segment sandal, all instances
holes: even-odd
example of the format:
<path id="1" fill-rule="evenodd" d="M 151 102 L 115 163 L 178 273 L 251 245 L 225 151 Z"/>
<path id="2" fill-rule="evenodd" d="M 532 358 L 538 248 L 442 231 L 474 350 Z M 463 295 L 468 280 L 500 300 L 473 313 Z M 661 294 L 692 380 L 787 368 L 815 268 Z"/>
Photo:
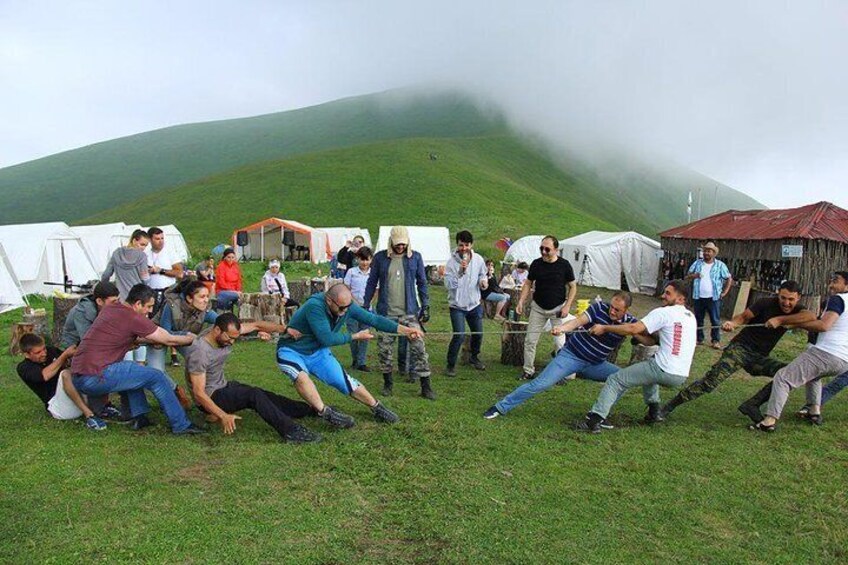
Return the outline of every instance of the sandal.
<path id="1" fill-rule="evenodd" d="M 823 424 L 823 418 L 821 414 L 809 414 L 806 418 L 811 425 L 820 426 Z"/>
<path id="2" fill-rule="evenodd" d="M 767 433 L 771 433 L 775 431 L 775 425 L 766 426 L 761 422 L 756 423 L 758 424 L 753 424 L 748 427 L 748 429 L 754 431 L 758 431 Z"/>

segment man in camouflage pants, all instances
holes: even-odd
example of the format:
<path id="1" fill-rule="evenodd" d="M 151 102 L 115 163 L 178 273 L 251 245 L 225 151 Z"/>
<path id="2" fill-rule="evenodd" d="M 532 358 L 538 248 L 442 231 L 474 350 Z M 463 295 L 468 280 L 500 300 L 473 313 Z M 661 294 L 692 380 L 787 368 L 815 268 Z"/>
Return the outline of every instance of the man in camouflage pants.
<path id="1" fill-rule="evenodd" d="M 407 228 L 395 225 L 390 232 L 387 249 L 377 252 L 374 257 L 363 300 L 365 308 L 369 308 L 378 286 L 380 291 L 378 297 L 376 308 L 378 314 L 411 328 L 420 329 L 420 323 L 429 321 L 429 302 L 428 289 L 423 260 L 419 253 L 411 249 Z M 411 377 L 420 379 L 422 397 L 435 401 L 435 395 L 431 388 L 429 359 L 423 340 L 413 340 L 408 343 L 409 362 L 407 366 Z M 390 396 L 393 391 L 393 347 L 396 336 L 383 334 L 379 338 L 379 360 L 384 379 L 383 395 Z"/>
<path id="2" fill-rule="evenodd" d="M 664 419 L 676 408 L 682 404 L 712 391 L 739 369 L 743 369 L 751 375 L 772 377 L 787 364 L 773 359 L 769 355 L 787 329 L 814 318 L 813 314 L 798 304 L 801 295 L 798 283 L 794 281 L 784 281 L 781 285 L 777 296 L 761 299 L 721 326 L 726 331 L 731 331 L 740 325 L 753 325 L 743 329 L 724 350 L 719 360 L 710 368 L 702 379 L 697 380 L 682 390 L 661 409 L 660 417 Z"/>

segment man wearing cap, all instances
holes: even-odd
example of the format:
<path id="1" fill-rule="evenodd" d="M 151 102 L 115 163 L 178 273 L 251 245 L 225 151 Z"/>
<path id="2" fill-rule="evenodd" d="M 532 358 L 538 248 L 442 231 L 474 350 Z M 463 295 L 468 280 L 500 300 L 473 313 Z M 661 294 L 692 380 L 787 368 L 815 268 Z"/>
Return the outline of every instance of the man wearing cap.
<path id="1" fill-rule="evenodd" d="M 285 275 L 280 271 L 280 261 L 275 259 L 269 262 L 269 268 L 265 273 L 261 281 L 261 292 L 269 294 L 279 294 L 282 298 L 282 304 L 285 306 L 300 306 L 299 303 L 291 299 L 290 294 Z"/>
<path id="2" fill-rule="evenodd" d="M 697 259 L 688 269 L 687 280 L 694 280 L 693 293 L 694 310 L 697 326 L 697 344 L 702 344 L 704 340 L 704 326 L 705 314 L 709 314 L 711 326 L 711 346 L 716 349 L 720 348 L 720 315 L 721 301 L 730 290 L 733 279 L 725 263 L 715 258 L 720 250 L 713 242 L 708 242 L 702 248 L 703 259 Z"/>
<path id="3" fill-rule="evenodd" d="M 405 226 L 394 226 L 390 232 L 387 249 L 378 252 L 374 257 L 363 300 L 363 308 L 369 308 L 378 286 L 380 290 L 376 307 L 377 313 L 403 326 L 421 331 L 420 323 L 429 321 L 429 301 L 427 281 L 422 256 L 411 248 L 408 231 Z M 431 388 L 429 359 L 422 339 L 410 340 L 408 347 L 410 358 L 408 368 L 411 378 L 421 379 L 421 397 L 434 400 L 435 395 Z M 383 395 L 390 396 L 393 391 L 393 354 L 394 336 L 384 334 L 379 337 L 379 359 L 384 379 Z"/>

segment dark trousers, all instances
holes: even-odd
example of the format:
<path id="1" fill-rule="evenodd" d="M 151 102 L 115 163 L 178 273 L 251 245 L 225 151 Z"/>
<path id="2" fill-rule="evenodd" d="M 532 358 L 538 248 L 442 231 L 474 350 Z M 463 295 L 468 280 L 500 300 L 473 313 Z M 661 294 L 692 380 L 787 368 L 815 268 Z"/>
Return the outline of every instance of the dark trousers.
<path id="1" fill-rule="evenodd" d="M 315 411 L 305 402 L 292 400 L 269 391 L 260 388 L 242 384 L 236 381 L 229 381 L 225 387 L 217 390 L 212 394 L 211 398 L 216 405 L 226 412 L 233 413 L 248 408 L 253 410 L 267 423 L 276 430 L 281 437 L 299 425 L 292 419 L 315 415 Z"/>
<path id="2" fill-rule="evenodd" d="M 697 326 L 697 339 L 698 343 L 704 342 L 704 332 L 703 330 L 705 318 L 705 314 L 709 314 L 711 326 L 711 340 L 715 343 L 720 342 L 720 313 L 721 301 L 710 298 L 701 298 L 694 301 L 694 310 Z"/>
<path id="3" fill-rule="evenodd" d="M 452 330 L 454 334 L 450 342 L 448 351 L 447 362 L 448 366 L 454 367 L 464 340 L 465 326 L 466 320 L 472 333 L 470 347 L 470 352 L 472 357 L 477 357 L 480 353 L 482 341 L 483 319 L 483 309 L 481 304 L 471 310 L 467 311 L 454 308 L 450 308 L 450 317 L 452 326 Z"/>

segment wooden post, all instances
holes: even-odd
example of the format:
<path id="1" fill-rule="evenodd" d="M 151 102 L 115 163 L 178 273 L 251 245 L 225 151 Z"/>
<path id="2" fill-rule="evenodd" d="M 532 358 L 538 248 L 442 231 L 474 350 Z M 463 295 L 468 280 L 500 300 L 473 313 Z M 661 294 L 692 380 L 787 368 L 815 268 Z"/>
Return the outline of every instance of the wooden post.
<path id="1" fill-rule="evenodd" d="M 749 297 L 751 289 L 751 281 L 743 281 L 740 283 L 738 295 L 735 302 L 732 317 L 734 317 L 742 313 L 747 307 Z"/>
<path id="2" fill-rule="evenodd" d="M 504 332 L 502 336 L 501 364 L 511 366 L 522 366 L 524 362 L 524 345 L 527 327 L 527 322 L 513 321 L 509 320 L 503 323 Z"/>
<path id="3" fill-rule="evenodd" d="M 55 296 L 53 298 L 53 316 L 52 343 L 56 344 L 60 343 L 64 325 L 70 311 L 83 297 L 83 295 L 71 295 L 66 298 Z"/>

